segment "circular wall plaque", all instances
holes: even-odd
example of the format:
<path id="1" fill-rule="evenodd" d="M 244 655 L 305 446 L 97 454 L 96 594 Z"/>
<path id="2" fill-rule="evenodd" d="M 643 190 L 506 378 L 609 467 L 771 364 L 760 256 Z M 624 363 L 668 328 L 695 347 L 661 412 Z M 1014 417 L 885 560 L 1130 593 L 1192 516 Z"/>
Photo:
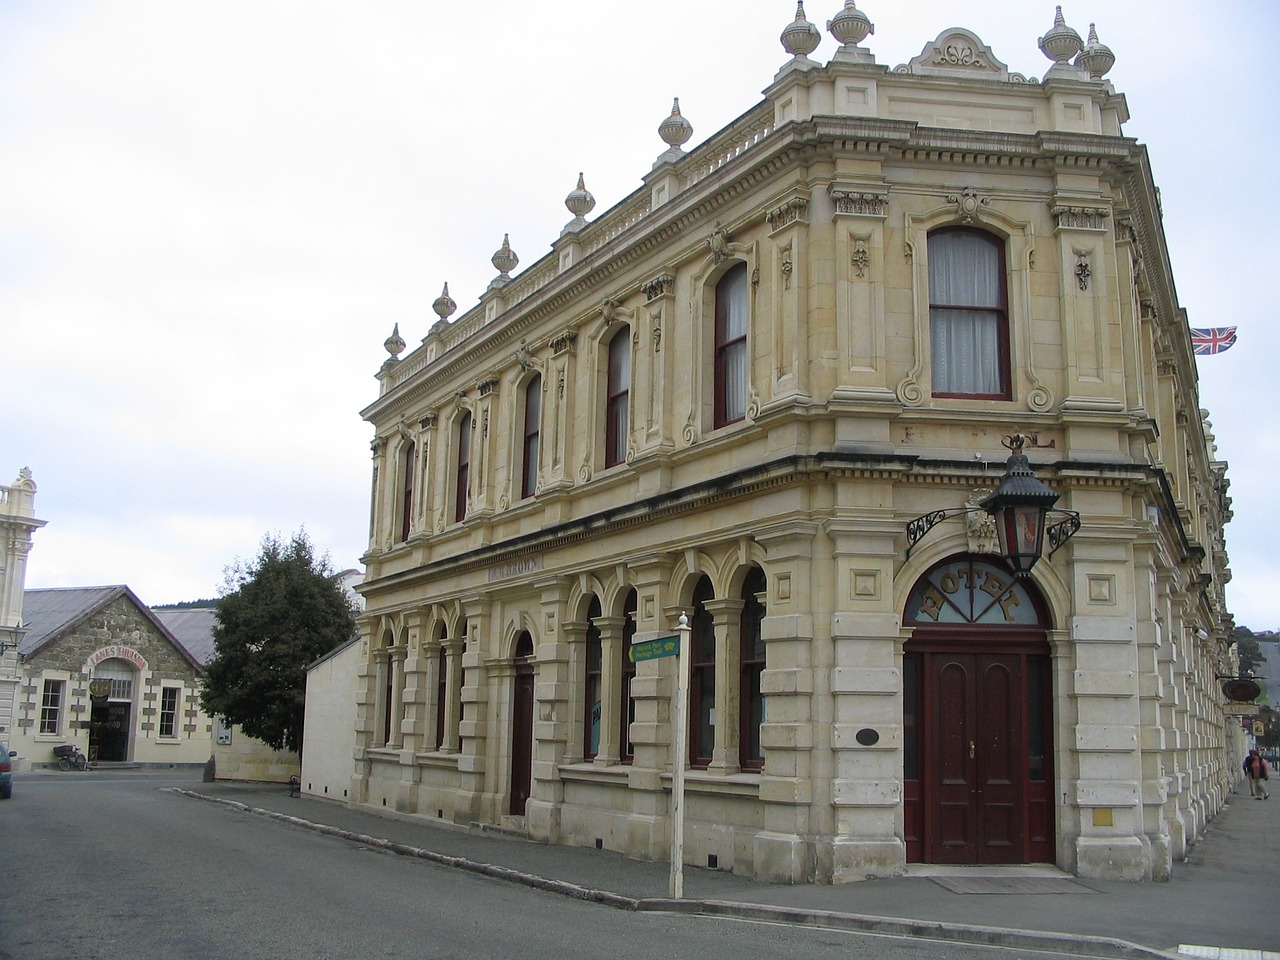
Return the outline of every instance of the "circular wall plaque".
<path id="1" fill-rule="evenodd" d="M 869 728 L 862 728 L 855 734 L 855 738 L 860 745 L 867 746 L 875 745 L 879 739 L 879 735 L 876 730 Z"/>

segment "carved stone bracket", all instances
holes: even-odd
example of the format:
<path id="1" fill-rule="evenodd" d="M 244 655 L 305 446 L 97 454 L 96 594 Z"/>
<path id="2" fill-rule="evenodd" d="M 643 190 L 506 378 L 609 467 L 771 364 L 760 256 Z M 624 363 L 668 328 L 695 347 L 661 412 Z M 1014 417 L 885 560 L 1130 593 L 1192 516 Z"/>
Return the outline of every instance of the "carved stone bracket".
<path id="1" fill-rule="evenodd" d="M 830 193 L 837 216 L 856 216 L 884 218 L 887 214 L 888 197 L 886 193 L 859 189 L 833 184 Z"/>
<path id="2" fill-rule="evenodd" d="M 766 219 L 771 230 L 775 232 L 796 222 L 807 222 L 808 199 L 803 197 L 794 197 L 779 207 L 766 214 Z"/>
<path id="3" fill-rule="evenodd" d="M 664 273 L 641 285 L 647 301 L 652 301 L 662 297 L 674 295 L 675 285 L 675 277 L 668 273 Z"/>
<path id="4" fill-rule="evenodd" d="M 550 346 L 553 353 L 558 355 L 572 350 L 576 342 L 577 334 L 577 330 L 569 329 L 554 337 L 550 341 Z"/>
<path id="5" fill-rule="evenodd" d="M 497 377 L 491 376 L 478 382 L 476 386 L 480 396 L 483 397 L 489 396 L 495 390 L 498 385 L 499 381 Z"/>
<path id="6" fill-rule="evenodd" d="M 1098 232 L 1104 232 L 1106 228 L 1106 221 L 1111 215 L 1109 209 L 1103 207 L 1055 204 L 1051 205 L 1051 213 L 1055 219 L 1056 229 L 1086 230 Z"/>

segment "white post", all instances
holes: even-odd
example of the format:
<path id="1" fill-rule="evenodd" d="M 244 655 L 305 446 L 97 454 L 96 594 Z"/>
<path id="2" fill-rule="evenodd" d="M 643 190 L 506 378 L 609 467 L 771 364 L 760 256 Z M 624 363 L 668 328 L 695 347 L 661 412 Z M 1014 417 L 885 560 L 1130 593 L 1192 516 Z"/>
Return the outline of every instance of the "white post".
<path id="1" fill-rule="evenodd" d="M 691 669 L 690 627 L 687 615 L 682 613 L 679 619 L 679 648 L 677 654 L 677 688 L 675 692 L 675 726 L 672 756 L 673 770 L 671 807 L 672 835 L 670 865 L 669 896 L 673 899 L 683 898 L 683 858 L 685 803 L 684 786 L 688 749 L 688 693 Z"/>

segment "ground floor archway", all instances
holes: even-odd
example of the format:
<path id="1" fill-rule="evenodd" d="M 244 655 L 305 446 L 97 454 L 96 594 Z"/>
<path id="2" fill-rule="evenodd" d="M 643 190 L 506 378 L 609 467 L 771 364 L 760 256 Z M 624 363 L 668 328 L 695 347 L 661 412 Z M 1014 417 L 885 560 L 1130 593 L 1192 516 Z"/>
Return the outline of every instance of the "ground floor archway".
<path id="1" fill-rule="evenodd" d="M 1051 862 L 1055 859 L 1052 751 L 1052 704 L 1051 661 L 1044 604 L 1030 584 L 1019 581 L 993 561 L 963 556 L 935 566 L 912 589 L 905 617 L 913 632 L 904 649 L 904 832 L 909 862 L 972 864 Z"/>

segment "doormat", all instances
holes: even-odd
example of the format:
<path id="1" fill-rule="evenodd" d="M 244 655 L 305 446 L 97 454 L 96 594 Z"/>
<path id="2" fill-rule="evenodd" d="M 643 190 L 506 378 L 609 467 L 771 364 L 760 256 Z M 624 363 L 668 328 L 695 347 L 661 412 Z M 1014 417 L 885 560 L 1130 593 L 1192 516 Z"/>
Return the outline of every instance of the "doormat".
<path id="1" fill-rule="evenodd" d="M 936 883 L 956 894 L 1074 894 L 1093 893 L 1098 892 L 1067 878 L 1041 877 L 968 877 L 940 876 L 930 878 Z"/>

